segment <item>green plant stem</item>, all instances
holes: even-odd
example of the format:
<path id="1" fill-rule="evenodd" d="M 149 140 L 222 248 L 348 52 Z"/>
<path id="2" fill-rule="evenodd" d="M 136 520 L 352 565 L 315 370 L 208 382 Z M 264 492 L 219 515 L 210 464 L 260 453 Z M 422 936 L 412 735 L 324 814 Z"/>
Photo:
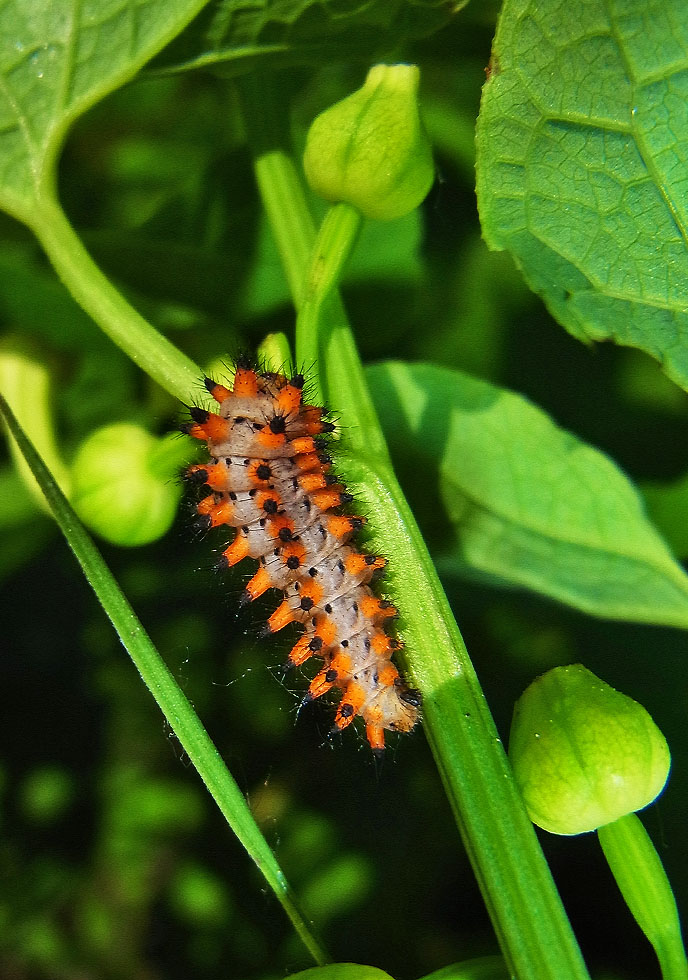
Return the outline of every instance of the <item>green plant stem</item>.
<path id="1" fill-rule="evenodd" d="M 105 276 L 88 253 L 57 202 L 45 196 L 31 217 L 31 226 L 61 279 L 72 295 L 101 328 L 141 369 L 177 398 L 189 404 L 197 402 L 199 393 L 199 379 L 203 376 L 200 368 L 162 335 L 137 312 Z"/>
<path id="2" fill-rule="evenodd" d="M 301 304 L 305 283 L 304 270 L 307 266 L 316 238 L 316 228 L 309 209 L 303 187 L 291 157 L 283 149 L 275 148 L 260 153 L 254 159 L 254 173 L 262 201 L 268 216 L 291 292 L 297 306 Z M 293 210 L 279 217 L 275 211 L 284 199 L 293 203 Z"/>
<path id="3" fill-rule="evenodd" d="M 664 868 L 655 848 L 640 819 L 636 814 L 630 814 L 598 829 L 598 837 L 607 861 L 625 901 L 638 924 L 654 948 L 660 964 L 663 980 L 687 980 L 688 966 L 675 899 Z"/>
<path id="4" fill-rule="evenodd" d="M 16 421 L 4 398 L 0 394 L 0 411 L 32 470 L 65 537 L 124 645 L 183 748 L 234 832 L 276 895 L 302 941 L 317 964 L 325 964 L 328 958 L 311 931 L 292 891 L 268 844 L 263 837 L 238 786 L 227 769 L 220 755 L 184 694 L 155 648 L 92 541 L 46 467 Z"/>
<path id="5" fill-rule="evenodd" d="M 348 445 L 355 455 L 367 454 L 389 464 L 389 452 L 360 365 L 356 346 L 338 290 L 331 290 L 316 307 L 318 315 L 315 321 L 304 318 L 302 311 L 305 298 L 306 273 L 310 267 L 317 237 L 316 229 L 303 187 L 292 157 L 285 150 L 272 148 L 262 153 L 258 152 L 254 159 L 254 170 L 262 202 L 277 243 L 283 266 L 298 314 L 296 357 L 297 364 L 312 367 L 319 365 L 318 380 L 326 404 L 332 402 L 349 418 L 357 420 L 357 425 L 348 430 Z M 344 365 L 359 364 L 348 385 L 342 390 L 339 377 L 333 378 L 331 385 L 327 366 L 339 354 Z M 319 328 L 321 341 L 325 349 L 325 355 L 314 341 L 314 327 Z M 251 134 L 259 147 L 263 133 Z M 322 337 L 324 323 L 328 324 L 327 338 Z M 331 399 L 332 387 L 337 395 Z"/>
<path id="6" fill-rule="evenodd" d="M 363 221 L 361 214 L 349 204 L 339 202 L 329 209 L 324 219 L 311 252 L 310 264 L 305 279 L 300 301 L 297 305 L 298 311 L 295 333 L 297 356 L 303 364 L 318 364 L 320 357 L 319 333 L 318 325 L 323 319 L 323 307 L 339 280 L 347 259 L 352 251 Z M 325 400 L 325 393 L 319 389 L 319 376 L 314 377 L 314 397 L 321 402 Z"/>
<path id="7" fill-rule="evenodd" d="M 367 508 L 391 564 L 390 584 L 402 610 L 402 630 L 411 655 L 413 679 L 423 691 L 425 729 L 505 956 L 515 975 L 524 980 L 582 980 L 588 975 L 547 866 L 515 785 L 492 719 L 421 534 L 395 478 L 346 315 L 336 290 L 322 297 L 308 295 L 307 284 L 316 234 L 297 172 L 290 155 L 275 146 L 277 137 L 259 130 L 260 108 L 275 97 L 264 90 L 257 105 L 255 87 L 241 90 L 255 152 L 255 172 L 263 202 L 275 236 L 299 316 L 296 354 L 300 363 L 317 365 L 322 389 L 330 405 L 346 419 L 346 469 Z M 338 243 L 339 254 L 346 253 L 345 243 Z"/>
<path id="8" fill-rule="evenodd" d="M 288 374 L 293 368 L 293 358 L 289 340 L 284 333 L 280 332 L 267 335 L 258 347 L 257 354 L 259 363 L 265 365 L 266 369 L 278 373 Z"/>

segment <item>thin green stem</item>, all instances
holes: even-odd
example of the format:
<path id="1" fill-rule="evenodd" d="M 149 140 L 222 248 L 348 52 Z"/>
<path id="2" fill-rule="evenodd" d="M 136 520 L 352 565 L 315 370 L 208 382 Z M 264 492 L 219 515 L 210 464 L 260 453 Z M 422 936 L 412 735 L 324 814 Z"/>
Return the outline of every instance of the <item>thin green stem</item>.
<path id="1" fill-rule="evenodd" d="M 297 359 L 315 364 L 328 403 L 346 419 L 344 462 L 390 560 L 390 587 L 402 611 L 402 630 L 409 649 L 413 678 L 423 692 L 425 729 L 505 955 L 515 975 L 526 980 L 584 980 L 588 975 L 544 858 L 511 776 L 509 766 L 483 695 L 423 539 L 393 473 L 387 451 L 346 314 L 336 290 L 309 311 L 306 284 L 313 260 L 303 244 L 314 239 L 312 222 L 292 159 L 262 132 L 255 140 L 255 169 L 260 190 L 298 310 Z M 260 116 L 247 93 L 247 113 L 254 121 Z M 294 226 L 303 223 L 301 234 L 294 234 Z"/>
<path id="2" fill-rule="evenodd" d="M 291 292 L 300 302 L 305 284 L 303 270 L 310 257 L 316 238 L 316 229 L 306 199 L 305 193 L 292 159 L 281 148 L 267 151 L 255 161 L 254 173 L 259 190 L 277 245 L 280 256 L 289 255 L 289 259 L 283 262 L 283 267 Z M 294 211 L 278 218 L 274 211 L 286 197 L 294 203 Z"/>
<path id="3" fill-rule="evenodd" d="M 300 300 L 297 304 L 298 312 L 296 324 L 296 349 L 300 360 L 306 364 L 318 364 L 320 351 L 319 336 L 319 325 L 323 320 L 323 307 L 339 280 L 347 259 L 353 248 L 362 224 L 362 216 L 354 207 L 344 203 L 338 203 L 329 209 L 324 219 L 311 252 L 310 265 L 306 274 Z M 319 389 L 319 379 L 316 375 L 314 397 L 320 401 L 324 401 L 324 392 Z"/>
<path id="4" fill-rule="evenodd" d="M 87 578 L 124 645 L 183 748 L 238 839 L 249 854 L 276 895 L 298 934 L 316 963 L 324 965 L 329 959 L 314 936 L 280 867 L 259 829 L 243 795 L 186 697 L 155 648 L 92 541 L 46 467 L 16 421 L 4 398 L 0 394 L 0 410 L 38 482 L 53 513 Z"/>
<path id="5" fill-rule="evenodd" d="M 598 829 L 598 836 L 607 861 L 625 901 L 638 924 L 654 948 L 660 964 L 663 980 L 687 980 L 688 966 L 675 899 L 664 868 L 657 852 L 639 817 L 635 814 L 630 814 Z"/>
<path id="6" fill-rule="evenodd" d="M 349 448 L 357 455 L 367 454 L 372 458 L 389 460 L 389 454 L 363 373 L 357 349 L 339 293 L 331 290 L 321 303 L 314 320 L 302 319 L 297 327 L 296 364 L 314 370 L 326 404 L 331 404 L 347 418 L 357 419 L 358 425 L 349 427 L 347 435 Z M 250 121 L 249 132 L 256 150 L 254 169 L 257 185 L 279 252 L 295 305 L 301 318 L 305 294 L 306 279 L 317 237 L 317 230 L 308 204 L 304 186 L 291 155 L 274 142 L 278 137 L 257 128 L 262 102 L 255 103 L 255 85 L 240 90 L 245 102 L 245 118 Z M 342 386 L 340 376 L 329 377 L 328 365 L 335 363 L 339 356 L 351 372 L 346 385 Z M 260 98 L 269 102 L 270 94 L 260 92 Z"/>
<path id="7" fill-rule="evenodd" d="M 31 225 L 61 279 L 79 304 L 90 314 L 98 325 L 141 369 L 177 398 L 192 404 L 198 398 L 199 383 L 202 373 L 199 368 L 140 315 L 104 275 L 88 253 L 58 204 L 46 197 L 33 213 Z"/>

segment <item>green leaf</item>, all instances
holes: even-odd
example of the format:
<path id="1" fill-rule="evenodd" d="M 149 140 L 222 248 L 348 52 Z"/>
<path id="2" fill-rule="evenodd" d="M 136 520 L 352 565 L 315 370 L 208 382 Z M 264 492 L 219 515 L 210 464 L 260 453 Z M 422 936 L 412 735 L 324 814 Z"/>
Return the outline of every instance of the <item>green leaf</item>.
<path id="1" fill-rule="evenodd" d="M 392 980 L 389 975 L 378 968 L 351 963 L 340 963 L 309 969 L 289 976 L 288 980 Z"/>
<path id="2" fill-rule="evenodd" d="M 555 425 L 546 414 L 521 396 L 458 372 L 430 366 L 389 362 L 369 369 L 368 377 L 395 459 L 412 461 L 407 481 L 412 498 L 415 491 L 420 512 L 425 508 L 437 514 L 445 548 L 436 557 L 443 572 L 476 572 L 531 589 L 598 616 L 688 628 L 688 579 L 646 517 L 639 492 L 608 457 Z"/>
<path id="3" fill-rule="evenodd" d="M 484 235 L 490 247 L 513 252 L 530 286 L 542 296 L 553 315 L 576 337 L 638 347 L 658 359 L 671 379 L 688 388 L 688 208 L 686 159 L 688 155 L 688 27 L 684 0 L 666 0 L 650 10 L 641 0 L 506 0 L 501 13 L 488 80 L 484 89 L 478 129 L 478 199 Z"/>
<path id="4" fill-rule="evenodd" d="M 156 66 L 166 72 L 211 67 L 231 75 L 252 71 L 264 71 L 302 63 L 326 63 L 351 59 L 371 63 L 406 40 L 429 34 L 443 26 L 464 3 L 444 0 L 365 0 L 351 4 L 350 0 L 336 0 L 324 3 L 313 0 L 254 0 L 250 3 L 231 1 L 212 3 L 203 14 L 158 61 Z"/>
<path id="5" fill-rule="evenodd" d="M 688 559 L 688 523 L 685 518 L 688 513 L 688 473 L 675 481 L 664 484 L 655 483 L 643 486 L 642 491 L 646 507 L 651 519 L 661 531 L 676 555 L 682 560 Z"/>
<path id="6" fill-rule="evenodd" d="M 200 11 L 208 0 L 148 0 L 143 4 L 128 0 L 102 0 L 92 5 L 75 2 L 56 4 L 49 0 L 9 0 L 0 9 L 0 104 L 0 206 L 33 229 L 70 292 L 111 338 L 155 379 L 172 391 L 193 392 L 198 373 L 192 362 L 166 341 L 124 300 L 93 263 L 56 202 L 57 157 L 70 124 L 92 104 L 129 79 Z"/>
<path id="7" fill-rule="evenodd" d="M 0 10 L 0 36 L 4 41 L 0 53 L 0 205 L 31 225 L 31 205 L 47 189 L 52 192 L 56 156 L 71 122 L 105 94 L 132 78 L 138 69 L 178 33 L 203 7 L 208 0 L 148 0 L 144 4 L 126 0 L 101 0 L 96 4 L 84 4 L 73 1 L 56 4 L 50 0 L 9 0 Z"/>
<path id="8" fill-rule="evenodd" d="M 426 976 L 421 980 L 510 980 L 512 974 L 508 970 L 502 957 L 498 956 L 486 956 L 464 961 L 446 966 Z"/>

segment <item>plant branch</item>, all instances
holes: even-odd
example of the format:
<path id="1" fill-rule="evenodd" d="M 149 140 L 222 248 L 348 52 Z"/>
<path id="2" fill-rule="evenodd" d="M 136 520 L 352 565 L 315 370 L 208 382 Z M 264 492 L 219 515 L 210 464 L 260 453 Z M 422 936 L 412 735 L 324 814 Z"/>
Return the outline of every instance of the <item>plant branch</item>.
<path id="1" fill-rule="evenodd" d="M 408 646 L 413 678 L 424 694 L 424 727 L 508 963 L 518 977 L 529 980 L 584 980 L 588 975 L 547 866 L 515 785 L 489 710 L 421 534 L 394 475 L 346 314 L 336 291 L 303 318 L 308 299 L 305 285 L 313 257 L 304 244 L 315 239 L 313 224 L 292 158 L 280 144 L 278 134 L 254 133 L 256 178 L 300 316 L 298 359 L 310 351 L 328 403 L 345 418 L 345 470 L 368 509 L 393 571 L 389 578 L 402 612 L 402 629 Z M 255 87 L 241 89 L 246 118 L 253 120 L 249 133 L 261 118 Z M 277 97 L 265 90 L 260 95 L 263 104 Z"/>

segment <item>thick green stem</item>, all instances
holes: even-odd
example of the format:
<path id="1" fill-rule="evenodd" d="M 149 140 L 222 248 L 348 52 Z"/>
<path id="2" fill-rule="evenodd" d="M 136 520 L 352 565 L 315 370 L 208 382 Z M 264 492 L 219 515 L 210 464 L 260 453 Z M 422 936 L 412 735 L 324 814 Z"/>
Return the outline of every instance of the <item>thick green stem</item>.
<path id="1" fill-rule="evenodd" d="M 61 279 L 79 304 L 90 314 L 101 329 L 146 373 L 177 398 L 188 403 L 194 403 L 198 397 L 199 383 L 202 373 L 199 368 L 140 315 L 104 275 L 88 253 L 58 204 L 51 199 L 45 198 L 32 216 L 31 225 Z"/>
<path id="2" fill-rule="evenodd" d="M 675 899 L 663 865 L 651 840 L 638 816 L 631 814 L 599 828 L 598 836 L 606 858 L 625 901 L 640 927 L 654 948 L 660 964 L 663 980 L 687 980 L 688 966 Z"/>
<path id="3" fill-rule="evenodd" d="M 506 957 L 515 975 L 525 980 L 584 980 L 588 975 L 532 827 L 513 782 L 508 764 L 481 690 L 422 537 L 395 478 L 346 314 L 336 290 L 308 311 L 307 285 L 312 259 L 307 244 L 316 242 L 313 224 L 293 161 L 270 134 L 254 132 L 256 178 L 298 310 L 297 361 L 315 365 L 328 404 L 345 419 L 346 472 L 362 499 L 390 563 L 389 585 L 402 611 L 401 627 L 409 650 L 413 678 L 424 694 L 424 725 L 460 829 Z M 253 131 L 261 117 L 254 92 L 242 90 Z M 263 91 L 263 101 L 275 98 Z"/>
<path id="4" fill-rule="evenodd" d="M 290 258 L 282 263 L 292 295 L 300 300 L 305 285 L 303 272 L 316 239 L 316 229 L 306 201 L 303 187 L 290 157 L 281 148 L 267 151 L 255 161 L 255 175 L 262 201 L 267 213 L 272 231 L 276 237 L 278 250 L 282 258 L 287 252 Z M 294 211 L 277 219 L 274 211 L 286 197 L 294 203 Z"/>

